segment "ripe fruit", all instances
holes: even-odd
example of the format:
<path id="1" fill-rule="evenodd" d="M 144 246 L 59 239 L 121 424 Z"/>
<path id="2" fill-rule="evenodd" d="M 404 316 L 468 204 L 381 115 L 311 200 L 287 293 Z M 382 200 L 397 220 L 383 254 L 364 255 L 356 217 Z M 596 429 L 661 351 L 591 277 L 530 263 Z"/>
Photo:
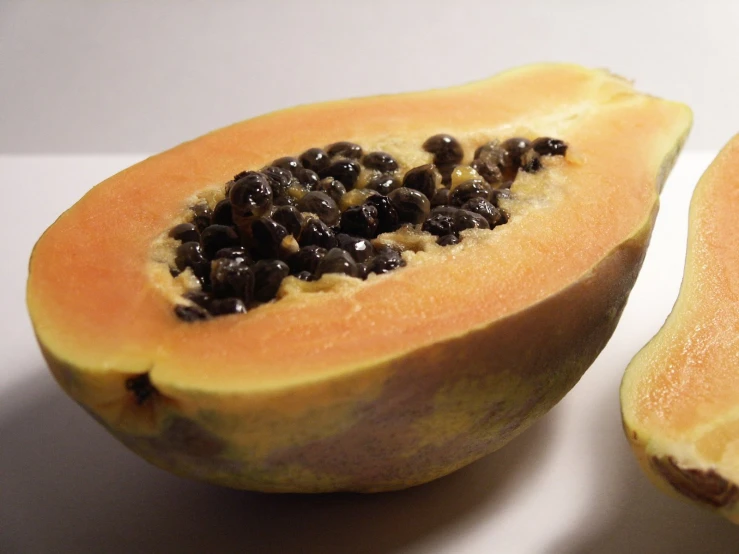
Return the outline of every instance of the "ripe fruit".
<path id="1" fill-rule="evenodd" d="M 155 464 L 175 473 L 233 487 L 271 491 L 378 491 L 408 487 L 440 477 L 504 445 L 555 404 L 574 385 L 610 337 L 639 270 L 657 211 L 659 188 L 676 158 L 692 119 L 686 106 L 636 93 L 628 82 L 606 73 L 568 65 L 540 65 L 516 69 L 482 82 L 449 89 L 307 106 L 266 115 L 209 134 L 144 161 L 101 183 L 69 210 L 38 241 L 29 266 L 28 307 L 43 352 L 60 385 L 126 445 Z M 503 214 L 492 230 L 484 213 L 456 209 L 449 234 L 439 237 L 421 229 L 431 210 L 430 198 L 413 188 L 362 188 L 374 175 L 401 175 L 437 160 L 442 188 L 479 178 L 483 196 Z M 194 240 L 174 265 L 179 242 L 168 235 L 175 226 L 192 221 L 199 233 L 209 225 L 208 212 L 228 191 L 240 243 L 225 252 L 236 264 L 218 263 L 219 291 L 250 289 L 252 294 L 208 308 L 208 288 L 213 286 L 213 262 Z M 367 218 L 373 257 L 360 262 L 341 253 L 338 236 L 347 230 L 305 213 L 298 233 L 271 218 L 279 206 L 296 206 L 312 190 L 323 190 L 342 211 L 367 204 Z M 542 154 L 527 147 L 543 137 L 564 142 L 566 151 Z M 292 256 L 311 245 L 326 250 L 317 262 Z M 338 203 L 324 186 L 336 180 L 345 187 Z M 446 207 L 451 194 L 434 195 L 434 211 Z"/>

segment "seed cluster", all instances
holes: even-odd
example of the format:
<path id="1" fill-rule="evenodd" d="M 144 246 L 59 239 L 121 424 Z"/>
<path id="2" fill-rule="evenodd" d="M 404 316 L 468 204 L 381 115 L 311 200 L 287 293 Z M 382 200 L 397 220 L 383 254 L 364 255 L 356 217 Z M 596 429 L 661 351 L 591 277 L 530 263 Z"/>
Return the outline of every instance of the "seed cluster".
<path id="1" fill-rule="evenodd" d="M 283 279 L 290 275 L 309 282 L 331 272 L 365 280 L 370 273 L 383 274 L 406 265 L 397 248 L 372 243 L 379 234 L 409 227 L 434 235 L 439 246 L 459 244 L 461 231 L 472 228 L 491 229 L 507 222 L 508 216 L 499 206 L 499 200 L 510 196 L 509 189 L 519 171 L 536 172 L 542 168 L 542 156 L 564 156 L 568 146 L 561 140 L 542 136 L 532 141 L 517 137 L 480 144 L 470 165 L 461 165 L 465 154 L 459 141 L 446 133 L 429 137 L 421 147 L 433 156 L 433 162 L 402 171 L 400 162 L 384 151 L 365 152 L 361 145 L 345 141 L 333 143 L 324 148 L 310 148 L 297 157 L 283 156 L 259 171 L 242 171 L 225 185 L 226 197 L 211 209 L 205 202 L 192 206 L 192 221 L 174 226 L 168 236 L 180 242 L 176 250 L 174 276 L 189 268 L 200 282 L 201 290 L 188 292 L 185 296 L 193 304 L 175 306 L 175 314 L 186 322 L 223 315 L 243 312 L 275 299 Z"/>

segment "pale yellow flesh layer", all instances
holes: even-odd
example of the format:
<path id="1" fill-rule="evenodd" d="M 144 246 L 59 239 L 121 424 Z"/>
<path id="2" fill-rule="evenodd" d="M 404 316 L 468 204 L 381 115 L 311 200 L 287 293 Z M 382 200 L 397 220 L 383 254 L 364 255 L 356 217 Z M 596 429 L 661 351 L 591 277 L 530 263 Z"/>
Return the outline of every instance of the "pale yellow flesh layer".
<path id="1" fill-rule="evenodd" d="M 704 174 L 695 189 L 690 206 L 688 247 L 683 280 L 677 301 L 663 328 L 633 360 L 625 373 L 621 393 L 624 422 L 628 434 L 645 468 L 664 489 L 671 489 L 653 465 L 652 458 L 671 458 L 681 469 L 715 473 L 729 482 L 739 483 L 739 234 L 736 230 L 736 220 L 739 213 L 739 136 L 728 143 Z M 729 516 L 736 519 L 736 508 L 725 506 Z"/>
<path id="2" fill-rule="evenodd" d="M 339 102 L 278 112 L 213 133 L 133 167 L 94 189 L 51 228 L 36 247 L 29 283 L 29 307 L 41 342 L 57 357 L 92 371 L 121 370 L 131 372 L 150 370 L 158 385 L 209 390 L 257 390 L 328 377 L 361 363 L 370 365 L 486 325 L 537 303 L 580 278 L 643 224 L 656 201 L 655 174 L 689 124 L 690 114 L 686 107 L 638 94 L 625 81 L 605 73 L 572 66 L 544 65 L 520 69 L 465 87 L 423 93 Z M 357 140 L 369 149 L 380 147 L 413 164 L 424 158 L 419 145 L 431 134 L 449 130 L 462 139 L 470 153 L 473 143 L 517 133 L 558 136 L 572 145 L 572 155 L 563 163 L 549 163 L 541 178 L 523 179 L 513 187 L 522 200 L 511 207 L 511 221 L 480 241 L 468 240 L 433 257 L 419 255 L 403 270 L 343 291 L 284 299 L 239 318 L 221 318 L 202 325 L 188 325 L 173 319 L 171 303 L 154 285 L 145 269 L 151 243 L 185 211 L 188 199 L 205 187 L 223 183 L 238 170 L 261 166 L 275 157 L 341 139 Z M 479 300 L 468 301 L 471 290 Z"/>

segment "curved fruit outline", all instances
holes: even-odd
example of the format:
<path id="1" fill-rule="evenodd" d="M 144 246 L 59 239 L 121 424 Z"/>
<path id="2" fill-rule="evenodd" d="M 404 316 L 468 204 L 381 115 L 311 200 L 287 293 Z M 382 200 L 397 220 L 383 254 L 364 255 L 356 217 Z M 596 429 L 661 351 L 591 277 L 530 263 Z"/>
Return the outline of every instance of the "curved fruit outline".
<path id="1" fill-rule="evenodd" d="M 739 522 L 739 374 L 739 306 L 737 302 L 739 287 L 739 234 L 733 229 L 739 209 L 739 136 L 735 136 L 724 148 L 706 171 L 695 188 L 690 206 L 688 243 L 684 275 L 679 295 L 671 313 L 658 333 L 632 360 L 625 373 L 621 389 L 621 404 L 625 432 L 641 466 L 653 482 L 662 490 L 716 511 L 735 522 Z"/>
<path id="2" fill-rule="evenodd" d="M 151 462 L 174 473 L 232 487 L 268 491 L 379 491 L 405 488 L 443 476 L 504 445 L 560 400 L 593 361 L 612 334 L 639 271 L 657 212 L 659 191 L 692 125 L 688 107 L 635 92 L 629 82 L 605 72 L 559 63 L 518 68 L 477 83 L 447 89 L 304 106 L 266 115 L 216 131 L 139 163 L 95 187 L 51 226 L 37 243 L 30 262 L 27 301 L 35 332 L 52 372 L 63 389 L 122 442 Z M 468 155 L 482 142 L 513 136 L 556 137 L 569 144 L 567 155 L 543 161 L 543 172 L 518 174 L 505 207 L 510 221 L 493 231 L 467 230 L 460 244 L 415 246 L 402 253 L 406 267 L 364 280 L 325 275 L 310 293 L 286 278 L 278 299 L 247 313 L 189 323 L 175 318 L 172 305 L 181 294 L 167 267 L 167 250 L 156 247 L 199 197 L 214 203 L 225 182 L 243 169 L 260 168 L 277 158 L 339 141 L 351 141 L 372 150 L 385 151 L 410 167 L 430 162 L 423 142 L 437 133 L 452 133 Z"/>

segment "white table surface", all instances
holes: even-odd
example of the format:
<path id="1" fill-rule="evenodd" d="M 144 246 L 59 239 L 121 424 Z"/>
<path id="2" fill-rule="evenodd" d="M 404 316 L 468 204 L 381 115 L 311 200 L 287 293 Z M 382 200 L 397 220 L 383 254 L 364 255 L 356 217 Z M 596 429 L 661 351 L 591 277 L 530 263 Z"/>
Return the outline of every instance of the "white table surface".
<path id="1" fill-rule="evenodd" d="M 690 141 L 691 149 L 718 149 L 737 129 L 739 105 L 736 101 L 739 7 L 737 0 L 558 0 L 386 0 L 358 1 L 318 0 L 246 0 L 101 2 L 93 0 L 1 0 L 0 15 L 0 153 L 99 153 L 157 151 L 237 120 L 302 103 L 450 86 L 486 77 L 508 68 L 539 61 L 567 61 L 608 69 L 633 80 L 642 91 L 688 103 L 696 114 Z"/>
<path id="2" fill-rule="evenodd" d="M 53 220 L 96 182 L 137 160 L 140 156 L 74 156 L 0 157 L 0 180 L 6 187 L 4 214 L 0 218 L 1 253 L 0 294 L 3 316 L 0 320 L 0 553 L 187 553 L 191 552 L 306 553 L 536 553 L 571 554 L 604 553 L 726 554 L 739 551 L 739 529 L 716 516 L 662 495 L 648 483 L 632 458 L 619 424 L 618 387 L 622 372 L 633 354 L 657 331 L 675 300 L 681 276 L 685 248 L 687 207 L 692 188 L 713 153 L 686 153 L 679 161 L 663 193 L 663 204 L 645 265 L 613 339 L 576 388 L 542 420 L 507 447 L 448 477 L 408 491 L 377 495 L 265 495 L 223 489 L 170 476 L 140 460 L 122 446 L 61 392 L 47 371 L 33 337 L 23 300 L 28 258 L 34 241 Z"/>

